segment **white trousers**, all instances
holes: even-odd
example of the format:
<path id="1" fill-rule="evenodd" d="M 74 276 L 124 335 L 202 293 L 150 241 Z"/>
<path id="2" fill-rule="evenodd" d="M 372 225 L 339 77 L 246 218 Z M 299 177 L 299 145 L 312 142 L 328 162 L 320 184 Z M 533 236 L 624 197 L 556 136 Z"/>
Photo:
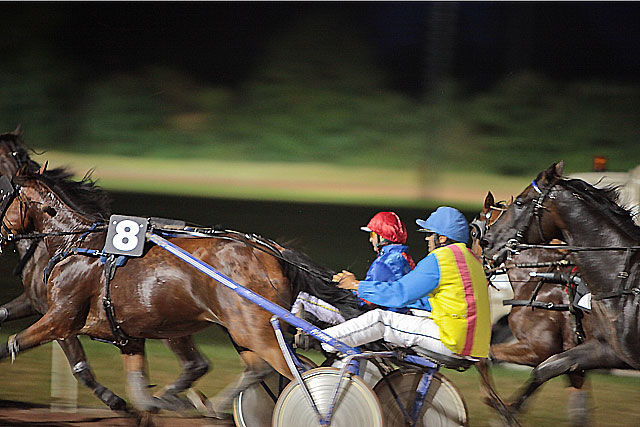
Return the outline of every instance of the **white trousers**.
<path id="1" fill-rule="evenodd" d="M 393 344 L 403 347 L 414 347 L 417 352 L 422 348 L 444 355 L 455 357 L 464 357 L 454 353 L 445 346 L 440 339 L 439 328 L 432 318 L 408 315 L 380 309 L 375 309 L 360 316 L 324 330 L 330 336 L 352 347 L 382 339 Z M 327 351 L 335 351 L 332 346 L 322 343 L 323 348 Z"/>
<path id="2" fill-rule="evenodd" d="M 345 321 L 344 317 L 340 313 L 338 309 L 332 305 L 320 299 L 305 292 L 299 292 L 297 298 L 292 307 L 291 311 L 293 314 L 297 314 L 301 307 L 307 312 L 311 313 L 318 319 L 326 323 L 334 325 L 341 323 Z"/>

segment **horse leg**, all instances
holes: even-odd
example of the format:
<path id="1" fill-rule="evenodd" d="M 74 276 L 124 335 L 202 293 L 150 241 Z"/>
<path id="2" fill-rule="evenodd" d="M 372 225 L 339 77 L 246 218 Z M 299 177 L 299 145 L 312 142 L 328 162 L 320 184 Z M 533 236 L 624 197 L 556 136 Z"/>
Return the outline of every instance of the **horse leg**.
<path id="1" fill-rule="evenodd" d="M 53 310 L 49 310 L 46 314 L 35 323 L 24 330 L 10 337 L 5 345 L 0 346 L 0 360 L 10 356 L 14 359 L 19 352 L 27 350 L 55 340 L 65 339 L 78 331 L 84 322 L 84 317 L 78 316 L 69 318 L 68 313 L 58 313 Z M 61 314 L 65 314 L 65 318 L 61 319 Z"/>
<path id="2" fill-rule="evenodd" d="M 159 400 L 149 394 L 149 389 L 144 348 L 144 339 L 137 339 L 131 341 L 125 346 L 121 348 L 122 357 L 126 373 L 126 386 L 127 394 L 131 402 L 138 412 L 140 426 L 149 426 L 154 425 L 153 420 L 153 414 L 158 412 L 161 409 Z"/>
<path id="3" fill-rule="evenodd" d="M 237 381 L 224 389 L 216 395 L 212 402 L 215 413 L 219 416 L 230 413 L 233 406 L 233 401 L 239 393 L 264 379 L 264 378 L 275 370 L 292 381 L 293 377 L 279 347 L 274 333 L 259 335 L 251 337 L 246 335 L 236 335 L 230 327 L 229 334 L 235 346 L 247 367 Z M 246 346 L 249 342 L 253 338 L 251 347 L 255 349 L 260 349 L 259 351 L 250 349 Z"/>
<path id="4" fill-rule="evenodd" d="M 530 366 L 537 366 L 548 357 L 556 352 L 549 349 L 542 349 L 546 351 L 542 355 L 539 348 L 526 341 L 517 341 L 515 342 L 492 345 L 490 349 L 490 356 L 492 360 Z"/>
<path id="5" fill-rule="evenodd" d="M 569 398 L 568 401 L 568 418 L 572 426 L 585 426 L 589 424 L 590 406 L 590 394 L 588 390 L 584 388 L 585 378 L 585 371 L 575 371 L 567 374 L 571 385 Z"/>
<path id="6" fill-rule="evenodd" d="M 5 321 L 14 320 L 24 318 L 33 315 L 38 314 L 32 305 L 26 292 L 16 298 L 0 307 L 0 325 Z"/>
<path id="7" fill-rule="evenodd" d="M 543 384 L 550 379 L 565 373 L 595 369 L 620 368 L 627 366 L 626 363 L 616 356 L 612 347 L 597 340 L 590 340 L 582 344 L 566 351 L 550 357 L 535 368 L 532 372 L 529 383 L 509 407 L 518 412 L 526 400 Z"/>
<path id="8" fill-rule="evenodd" d="M 275 370 L 259 356 L 255 352 L 245 349 L 239 353 L 247 367 L 236 381 L 219 392 L 215 397 L 211 403 L 216 416 L 225 419 L 232 410 L 233 402 L 237 395 L 248 388 L 261 381 L 267 376 Z"/>
<path id="9" fill-rule="evenodd" d="M 486 396 L 484 400 L 487 405 L 495 409 L 499 414 L 507 425 L 512 426 L 520 426 L 520 424 L 496 392 L 490 374 L 490 363 L 489 359 L 482 359 L 474 365 L 479 372 L 482 386 L 481 390 Z"/>
<path id="10" fill-rule="evenodd" d="M 159 393 L 155 396 L 164 401 L 177 403 L 181 401 L 184 405 L 191 406 L 178 397 L 178 395 L 191 387 L 193 383 L 207 373 L 209 369 L 209 362 L 198 350 L 195 345 L 191 336 L 184 336 L 186 337 L 175 338 L 164 340 L 164 342 L 174 353 L 179 359 L 182 366 L 182 372 L 178 379 L 171 384 L 167 386 Z"/>
<path id="11" fill-rule="evenodd" d="M 111 410 L 126 410 L 126 402 L 107 388 L 96 381 L 92 370 L 86 359 L 86 355 L 82 346 L 77 336 L 72 336 L 62 340 L 57 341 L 65 354 L 70 365 L 73 373 L 77 380 L 86 387 L 93 391 L 97 398 L 107 405 Z"/>

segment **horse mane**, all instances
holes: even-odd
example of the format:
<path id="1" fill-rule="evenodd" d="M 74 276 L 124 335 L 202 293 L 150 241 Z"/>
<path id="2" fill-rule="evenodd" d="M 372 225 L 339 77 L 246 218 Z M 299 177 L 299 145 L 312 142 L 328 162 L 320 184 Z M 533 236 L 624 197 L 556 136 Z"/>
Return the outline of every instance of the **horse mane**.
<path id="1" fill-rule="evenodd" d="M 25 148 L 25 145 L 22 138 L 22 133 L 18 131 L 8 132 L 0 134 L 0 144 L 4 144 L 10 152 L 12 152 L 20 168 L 26 164 L 30 171 L 36 172 L 40 168 L 39 164 L 30 158 L 29 151 L 34 152 L 34 150 Z"/>
<path id="2" fill-rule="evenodd" d="M 619 192 L 618 186 L 608 186 L 600 189 L 580 179 L 562 179 L 557 182 L 570 191 L 577 193 L 584 201 L 610 219 L 623 231 L 636 241 L 640 241 L 640 227 L 635 224 L 631 210 L 621 206 L 618 204 Z"/>
<path id="3" fill-rule="evenodd" d="M 110 213 L 110 199 L 107 192 L 100 188 L 91 177 L 93 170 L 89 170 L 81 180 L 77 181 L 72 179 L 73 174 L 64 168 L 57 168 L 50 170 L 45 170 L 43 174 L 27 169 L 23 170 L 21 175 L 15 176 L 13 179 L 15 183 L 20 185 L 30 180 L 35 180 L 42 183 L 61 198 L 66 204 L 74 210 L 82 214 L 98 220 L 108 220 Z"/>
<path id="4" fill-rule="evenodd" d="M 348 319 L 359 316 L 362 312 L 358 305 L 358 298 L 349 290 L 338 288 L 332 281 L 332 276 L 336 273 L 315 263 L 305 254 L 289 247 L 282 246 L 281 255 L 284 259 L 283 268 L 286 275 L 292 283 L 295 296 L 298 292 L 303 291 L 308 293 L 330 303 L 338 309 L 345 319 Z"/>

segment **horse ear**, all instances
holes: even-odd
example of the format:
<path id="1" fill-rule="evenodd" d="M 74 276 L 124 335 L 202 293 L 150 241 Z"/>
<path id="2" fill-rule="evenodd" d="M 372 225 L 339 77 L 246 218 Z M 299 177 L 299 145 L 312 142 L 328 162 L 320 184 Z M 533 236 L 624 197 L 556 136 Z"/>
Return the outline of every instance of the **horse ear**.
<path id="1" fill-rule="evenodd" d="M 515 196 L 511 195 L 509 203 L 509 205 L 513 204 L 514 198 L 514 197 Z"/>
<path id="2" fill-rule="evenodd" d="M 42 166 L 38 172 L 38 174 L 43 174 L 45 172 L 48 165 L 48 161 L 47 160 L 43 166 Z"/>
<path id="3" fill-rule="evenodd" d="M 493 194 L 489 191 L 485 199 L 484 204 L 484 208 L 488 210 L 495 204 L 495 200 Z"/>
<path id="4" fill-rule="evenodd" d="M 548 182 L 553 180 L 558 177 L 562 176 L 564 164 L 563 160 L 562 162 L 555 163 L 550 166 L 544 171 L 540 173 L 537 177 L 535 181 L 537 181 L 539 185 L 543 182 Z"/>
<path id="5" fill-rule="evenodd" d="M 18 136 L 21 135 L 22 131 L 21 126 L 19 123 L 16 128 L 13 132 L 13 134 L 18 135 Z"/>

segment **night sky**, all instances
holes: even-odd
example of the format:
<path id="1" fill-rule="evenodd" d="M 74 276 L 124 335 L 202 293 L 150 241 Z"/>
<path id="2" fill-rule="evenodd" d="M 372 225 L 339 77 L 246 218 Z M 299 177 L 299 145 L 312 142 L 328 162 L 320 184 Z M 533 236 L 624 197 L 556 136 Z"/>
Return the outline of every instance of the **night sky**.
<path id="1" fill-rule="evenodd" d="M 321 19 L 336 17 L 363 34 L 390 87 L 407 92 L 420 92 L 424 84 L 430 25 L 433 21 L 435 3 L 412 2 L 340 3 L 249 2 L 193 3 L 187 2 L 41 3 L 24 2 L 0 4 L 4 19 L 1 42 L 7 54 L 14 55 L 29 49 L 43 49 L 84 70 L 86 75 L 94 77 L 120 70 L 132 70 L 150 64 L 167 65 L 213 84 L 234 85 L 243 81 L 251 71 L 271 38 L 290 29 L 300 18 L 317 15 Z M 530 69 L 560 80 L 585 80 L 595 78 L 631 82 L 640 81 L 640 3 L 588 2 L 514 2 L 457 2 L 454 22 L 447 28 L 454 28 L 452 74 L 476 88 L 485 88 L 506 75 L 525 69 Z"/>

